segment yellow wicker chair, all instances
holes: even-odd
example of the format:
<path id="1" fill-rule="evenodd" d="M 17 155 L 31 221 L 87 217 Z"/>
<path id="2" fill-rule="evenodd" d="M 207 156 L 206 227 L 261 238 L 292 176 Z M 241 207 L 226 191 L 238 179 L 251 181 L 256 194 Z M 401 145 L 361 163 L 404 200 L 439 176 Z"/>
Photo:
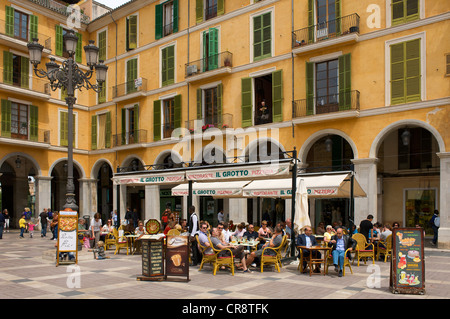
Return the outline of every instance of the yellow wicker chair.
<path id="1" fill-rule="evenodd" d="M 215 248 L 211 241 L 211 237 L 208 237 L 208 238 L 210 245 L 214 252 L 215 260 L 214 258 L 213 269 L 213 275 L 216 275 L 216 273 L 219 268 L 219 267 L 224 266 L 229 267 L 233 276 L 234 276 L 234 258 L 232 252 L 229 248 L 225 248 L 220 250 Z M 230 256 L 219 256 L 219 253 L 227 251 L 230 253 Z"/>
<path id="2" fill-rule="evenodd" d="M 263 272 L 263 266 L 266 265 L 270 264 L 274 264 L 279 273 L 282 266 L 281 263 L 281 251 L 287 240 L 287 235 L 283 235 L 282 243 L 277 247 L 265 247 L 262 252 L 261 257 L 261 272 Z M 275 255 L 267 255 L 267 251 L 271 251 L 275 252 Z"/>
<path id="3" fill-rule="evenodd" d="M 356 249 L 355 252 L 355 258 L 352 263 L 354 263 L 355 259 L 356 259 L 358 263 L 357 264 L 359 268 L 360 260 L 363 259 L 365 264 L 366 264 L 367 257 L 368 258 L 372 258 L 372 261 L 374 265 L 375 263 L 375 252 L 374 245 L 371 243 L 367 243 L 366 238 L 365 236 L 359 233 L 352 235 L 352 239 L 356 241 L 357 243 Z"/>
<path id="4" fill-rule="evenodd" d="M 344 263 L 343 270 L 343 276 L 345 276 L 345 269 L 346 265 L 350 270 L 352 274 L 354 274 L 353 273 L 349 259 L 347 254 L 349 253 L 349 249 L 347 249 L 345 253 Z M 326 266 L 325 273 L 328 274 L 328 269 L 330 265 L 333 265 L 332 251 L 330 251 L 330 253 L 327 257 L 327 261 Z"/>
<path id="5" fill-rule="evenodd" d="M 377 260 L 379 260 L 381 254 L 383 254 L 385 258 L 384 257 L 384 262 L 386 262 L 388 257 L 391 257 L 392 259 L 392 235 L 389 235 L 386 239 L 386 241 L 379 241 L 377 245 Z"/>
<path id="6" fill-rule="evenodd" d="M 115 246 L 116 242 L 116 238 L 118 237 L 118 231 L 114 228 L 112 232 L 108 233 L 105 237 L 105 250 L 107 250 L 111 247 L 109 246 Z"/>
<path id="7" fill-rule="evenodd" d="M 114 255 L 115 255 L 118 253 L 120 253 L 120 249 L 122 248 L 126 248 L 127 252 L 127 256 L 128 255 L 130 251 L 130 247 L 129 242 L 127 237 L 123 236 L 118 237 L 117 235 L 115 244 L 116 248 Z"/>
<path id="8" fill-rule="evenodd" d="M 179 236 L 181 234 L 180 231 L 179 231 L 176 229 L 172 229 L 168 231 L 167 235 L 175 236 Z"/>
<path id="9" fill-rule="evenodd" d="M 205 255 L 205 251 L 210 247 L 208 247 L 201 245 L 197 234 L 195 237 L 197 241 L 198 247 L 201 252 L 202 256 L 202 260 L 199 269 L 199 271 L 202 270 L 203 266 L 205 263 L 209 263 L 213 265 L 215 261 L 215 255 L 213 251 L 210 252 L 212 253 L 206 254 Z"/>

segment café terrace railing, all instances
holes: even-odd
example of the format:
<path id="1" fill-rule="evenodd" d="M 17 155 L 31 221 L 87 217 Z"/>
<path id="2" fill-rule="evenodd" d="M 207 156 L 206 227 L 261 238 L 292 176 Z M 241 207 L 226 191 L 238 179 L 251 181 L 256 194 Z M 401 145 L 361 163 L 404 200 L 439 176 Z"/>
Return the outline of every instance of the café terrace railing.
<path id="1" fill-rule="evenodd" d="M 223 52 L 209 56 L 199 60 L 187 63 L 185 70 L 185 78 L 195 75 L 203 73 L 209 71 L 226 67 L 232 67 L 232 53 L 227 51 Z"/>
<path id="2" fill-rule="evenodd" d="M 345 92 L 341 94 L 334 94 L 330 95 L 297 100 L 293 101 L 293 118 L 305 117 L 313 115 L 329 113 L 346 111 L 351 110 L 360 110 L 360 92 L 356 90 L 353 91 Z"/>
<path id="3" fill-rule="evenodd" d="M 139 78 L 134 80 L 123 83 L 112 87 L 112 94 L 113 98 L 116 98 L 128 95 L 137 92 L 143 92 L 147 91 L 147 79 L 143 78 Z"/>
<path id="4" fill-rule="evenodd" d="M 311 44 L 316 42 L 341 36 L 352 33 L 359 33 L 359 28 L 360 18 L 358 14 L 355 13 L 350 15 L 342 17 L 337 19 L 331 20 L 321 23 L 297 30 L 292 32 L 292 48 Z"/>

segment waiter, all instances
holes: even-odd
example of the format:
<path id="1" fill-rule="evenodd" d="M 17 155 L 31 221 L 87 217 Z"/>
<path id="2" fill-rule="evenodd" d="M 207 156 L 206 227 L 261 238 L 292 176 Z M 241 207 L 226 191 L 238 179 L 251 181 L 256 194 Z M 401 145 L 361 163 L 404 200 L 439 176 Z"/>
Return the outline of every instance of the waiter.
<path id="1" fill-rule="evenodd" d="M 191 246 L 192 254 L 192 262 L 193 266 L 196 266 L 200 261 L 199 255 L 199 251 L 197 246 L 197 242 L 195 236 L 196 236 L 199 229 L 198 217 L 195 212 L 195 208 L 194 206 L 190 206 L 189 211 L 189 216 L 190 214 L 188 228 L 190 235 Z"/>

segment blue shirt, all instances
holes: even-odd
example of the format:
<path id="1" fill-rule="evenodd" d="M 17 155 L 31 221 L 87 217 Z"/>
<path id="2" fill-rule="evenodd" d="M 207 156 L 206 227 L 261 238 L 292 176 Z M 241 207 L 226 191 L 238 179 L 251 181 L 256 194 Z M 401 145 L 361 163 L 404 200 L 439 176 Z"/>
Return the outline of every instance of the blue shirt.
<path id="1" fill-rule="evenodd" d="M 345 251 L 345 245 L 343 237 L 341 239 L 337 238 L 336 245 L 336 250 L 343 251 Z"/>

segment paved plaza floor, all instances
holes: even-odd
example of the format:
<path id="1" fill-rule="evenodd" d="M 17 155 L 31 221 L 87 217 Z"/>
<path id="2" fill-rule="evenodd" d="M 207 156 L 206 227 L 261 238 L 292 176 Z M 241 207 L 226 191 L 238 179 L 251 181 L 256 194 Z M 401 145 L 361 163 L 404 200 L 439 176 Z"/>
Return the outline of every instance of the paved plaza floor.
<path id="1" fill-rule="evenodd" d="M 262 273 L 254 267 L 252 273 L 237 271 L 233 277 L 228 270 L 221 270 L 213 277 L 211 265 L 206 265 L 200 272 L 198 266 L 189 268 L 190 282 L 178 282 L 168 281 L 154 282 L 136 280 L 142 271 L 141 255 L 127 255 L 125 250 L 114 256 L 114 250 L 108 250 L 107 254 L 111 259 L 95 260 L 92 252 L 87 252 L 85 248 L 79 253 L 78 268 L 65 265 L 55 266 L 55 241 L 40 237 L 37 231 L 31 239 L 27 233 L 24 239 L 20 239 L 16 230 L 4 234 L 0 244 L 0 299 L 161 299 L 199 300 L 224 299 L 234 300 L 243 299 L 365 299 L 448 299 L 450 295 L 450 251 L 436 248 L 425 248 L 426 294 L 420 295 L 392 294 L 389 289 L 389 263 L 377 261 L 374 267 L 371 262 L 353 266 L 353 274 L 347 271 L 345 277 L 339 278 L 331 266 L 328 276 L 301 274 L 297 271 L 297 265 L 285 263 L 280 273 L 269 267 Z M 373 279 L 379 275 L 380 280 L 378 287 Z M 74 273 L 81 274 L 75 281 Z"/>

